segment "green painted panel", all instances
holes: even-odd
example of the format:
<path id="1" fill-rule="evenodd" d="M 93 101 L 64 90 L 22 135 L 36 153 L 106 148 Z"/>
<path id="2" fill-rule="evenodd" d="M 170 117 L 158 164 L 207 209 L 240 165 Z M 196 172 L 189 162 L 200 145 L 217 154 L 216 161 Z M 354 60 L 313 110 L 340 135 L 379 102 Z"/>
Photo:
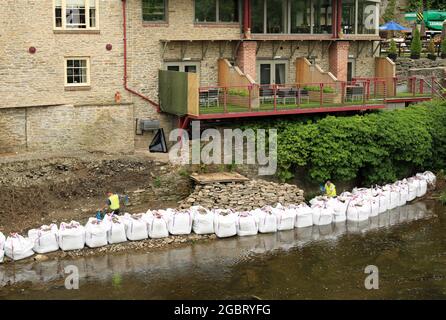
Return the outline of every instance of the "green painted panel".
<path id="1" fill-rule="evenodd" d="M 182 116 L 187 114 L 188 92 L 188 74 L 184 72 L 171 71 L 165 70 L 159 70 L 159 95 L 160 107 L 161 111 L 175 115 Z"/>

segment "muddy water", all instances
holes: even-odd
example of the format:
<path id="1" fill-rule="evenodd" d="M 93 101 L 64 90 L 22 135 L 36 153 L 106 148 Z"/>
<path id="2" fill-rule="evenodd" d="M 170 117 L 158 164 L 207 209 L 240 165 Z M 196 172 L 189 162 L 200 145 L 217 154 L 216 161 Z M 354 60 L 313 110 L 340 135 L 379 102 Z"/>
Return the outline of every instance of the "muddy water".
<path id="1" fill-rule="evenodd" d="M 66 261 L 48 261 L 37 263 L 0 266 L 0 299 L 56 299 L 90 299 L 94 298 L 129 299 L 222 299 L 259 297 L 263 299 L 327 299 L 434 298 L 446 298 L 446 208 L 436 203 L 427 201 L 405 206 L 371 219 L 367 223 L 305 228 L 284 232 L 240 238 L 236 237 L 148 253 L 131 253 L 79 259 Z M 64 267 L 68 265 L 77 265 L 80 275 L 80 290 L 67 290 L 64 286 Z M 367 265 L 376 265 L 379 271 L 379 290 L 366 290 L 364 286 L 365 277 L 364 270 Z"/>

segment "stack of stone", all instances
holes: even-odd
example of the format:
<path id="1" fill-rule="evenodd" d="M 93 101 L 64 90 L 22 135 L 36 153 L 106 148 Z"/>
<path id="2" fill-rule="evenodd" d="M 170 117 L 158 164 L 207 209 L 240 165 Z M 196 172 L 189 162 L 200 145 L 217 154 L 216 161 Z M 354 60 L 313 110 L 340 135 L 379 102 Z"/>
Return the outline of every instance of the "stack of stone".
<path id="1" fill-rule="evenodd" d="M 304 200 L 304 192 L 295 185 L 274 183 L 262 180 L 250 180 L 250 181 L 239 183 L 217 183 L 205 185 L 197 185 L 193 193 L 187 198 L 179 203 L 180 209 L 186 209 L 192 206 L 200 205 L 209 209 L 232 209 L 238 211 L 246 211 L 258 208 L 267 205 L 273 205 L 280 203 L 284 205 L 291 204 L 301 204 Z"/>

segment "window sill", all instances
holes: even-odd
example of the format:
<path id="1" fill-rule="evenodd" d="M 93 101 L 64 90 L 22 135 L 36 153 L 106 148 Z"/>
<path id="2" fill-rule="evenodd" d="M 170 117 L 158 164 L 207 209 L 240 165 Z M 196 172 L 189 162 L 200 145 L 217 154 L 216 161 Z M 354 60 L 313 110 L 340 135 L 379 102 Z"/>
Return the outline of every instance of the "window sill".
<path id="1" fill-rule="evenodd" d="M 65 85 L 65 91 L 87 91 L 91 90 L 91 86 L 89 85 L 85 85 L 73 86 Z"/>
<path id="2" fill-rule="evenodd" d="M 169 27 L 169 23 L 167 22 L 157 22 L 143 21 L 143 27 Z"/>
<path id="3" fill-rule="evenodd" d="M 210 23 L 202 22 L 196 22 L 195 24 L 194 22 L 194 27 L 201 28 L 208 28 L 206 27 L 213 28 L 240 28 L 240 23 L 236 22 L 237 23 L 220 23 L 222 22 L 217 23 L 209 22 Z"/>
<path id="4" fill-rule="evenodd" d="M 75 29 L 71 30 L 65 29 L 55 29 L 52 31 L 56 34 L 100 34 L 100 30 L 92 29 L 91 30 L 85 29 Z"/>

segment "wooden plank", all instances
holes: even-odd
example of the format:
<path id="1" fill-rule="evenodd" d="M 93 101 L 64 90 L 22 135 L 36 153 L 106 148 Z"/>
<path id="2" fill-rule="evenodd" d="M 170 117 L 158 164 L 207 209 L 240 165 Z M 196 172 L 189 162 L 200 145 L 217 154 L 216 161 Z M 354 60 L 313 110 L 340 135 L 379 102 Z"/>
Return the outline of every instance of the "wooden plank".
<path id="1" fill-rule="evenodd" d="M 202 174 L 194 173 L 190 175 L 191 179 L 200 184 L 224 183 L 235 182 L 241 182 L 248 181 L 249 179 L 235 172 L 220 172 L 218 173 L 208 173 Z"/>

